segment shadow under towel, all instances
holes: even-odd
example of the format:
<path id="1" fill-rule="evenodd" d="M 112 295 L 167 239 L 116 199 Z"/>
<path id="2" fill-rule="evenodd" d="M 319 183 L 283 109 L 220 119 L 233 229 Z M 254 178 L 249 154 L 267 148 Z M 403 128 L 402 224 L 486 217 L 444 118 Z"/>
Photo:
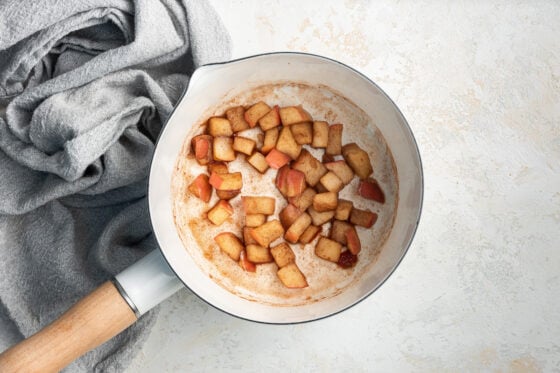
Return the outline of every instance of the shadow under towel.
<path id="1" fill-rule="evenodd" d="M 196 67 L 202 64 L 228 60 L 230 48 L 230 39 L 212 8 L 205 1 L 147 0 L 94 0 L 88 1 L 60 0 L 30 1 L 8 0 L 0 3 L 0 106 L 5 105 L 5 112 L 0 115 L 0 351 L 41 329 L 101 283 L 157 247 L 150 228 L 146 194 L 148 170 L 157 136 Z M 122 334 L 71 364 L 65 372 L 122 372 L 140 348 L 154 321 L 154 313 L 150 312 Z"/>

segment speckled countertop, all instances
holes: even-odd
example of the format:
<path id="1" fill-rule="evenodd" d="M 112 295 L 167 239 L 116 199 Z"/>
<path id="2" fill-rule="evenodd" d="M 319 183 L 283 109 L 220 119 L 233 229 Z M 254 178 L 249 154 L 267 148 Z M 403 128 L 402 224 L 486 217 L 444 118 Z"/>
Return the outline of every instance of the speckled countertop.
<path id="1" fill-rule="evenodd" d="M 547 372 L 560 370 L 560 7 L 559 1 L 487 1 L 483 2 L 435 1 L 246 1 L 211 0 L 232 34 L 235 57 L 271 51 L 290 50 L 311 52 L 334 58 L 355 67 L 379 84 L 395 101 L 408 120 L 418 142 L 423 161 L 426 185 L 423 215 L 415 241 L 399 268 L 379 290 L 360 304 L 336 316 L 309 324 L 289 326 L 262 325 L 240 320 L 213 309 L 185 289 L 161 305 L 159 320 L 141 353 L 127 372 L 218 372 L 307 371 L 382 372 L 393 371 L 436 372 L 449 371 Z"/>

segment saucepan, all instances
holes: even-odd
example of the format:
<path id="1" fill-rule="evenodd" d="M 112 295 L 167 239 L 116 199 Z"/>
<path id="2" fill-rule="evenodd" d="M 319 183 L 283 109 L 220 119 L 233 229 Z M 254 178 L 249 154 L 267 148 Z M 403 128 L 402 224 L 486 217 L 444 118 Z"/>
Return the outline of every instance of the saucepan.
<path id="1" fill-rule="evenodd" d="M 332 59 L 305 53 L 280 52 L 258 55 L 227 62 L 202 66 L 193 73 L 188 86 L 162 131 L 157 142 L 150 171 L 148 194 L 151 222 L 159 248 L 88 295 L 50 325 L 0 355 L 0 372 L 21 371 L 58 371 L 84 353 L 108 340 L 132 324 L 142 315 L 184 286 L 213 306 L 234 316 L 257 322 L 277 324 L 289 324 L 317 320 L 340 312 L 361 301 L 380 287 L 394 271 L 405 255 L 413 239 L 420 217 L 423 194 L 423 176 L 419 152 L 411 130 L 400 110 L 382 89 L 365 76 L 348 66 Z M 246 105 L 260 100 L 282 105 L 302 105 L 312 114 L 324 120 L 344 122 L 345 141 L 355 142 L 367 149 L 368 137 L 382 139 L 381 146 L 390 156 L 389 169 L 393 171 L 394 186 L 391 212 L 385 219 L 385 231 L 363 238 L 359 265 L 347 273 L 354 273 L 339 283 L 321 281 L 324 274 L 307 273 L 314 284 L 321 284 L 323 290 L 313 295 L 309 290 L 293 289 L 291 294 L 303 294 L 292 298 L 287 295 L 259 297 L 259 292 L 239 288 L 232 278 L 220 280 L 221 271 L 210 265 L 203 265 L 203 256 L 197 254 L 201 234 L 183 235 L 177 228 L 173 181 L 176 176 L 177 160 L 184 151 L 185 140 L 195 133 L 203 120 L 235 104 Z M 296 255 L 304 255 L 302 248 L 296 249 Z M 374 160 L 380 154 L 369 153 Z M 370 254 L 363 254 L 371 245 Z"/>

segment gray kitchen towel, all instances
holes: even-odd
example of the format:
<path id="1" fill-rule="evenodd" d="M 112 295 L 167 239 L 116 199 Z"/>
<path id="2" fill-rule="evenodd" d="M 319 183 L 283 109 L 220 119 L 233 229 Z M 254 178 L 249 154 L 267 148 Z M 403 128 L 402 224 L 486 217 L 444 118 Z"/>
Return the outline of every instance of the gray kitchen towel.
<path id="1" fill-rule="evenodd" d="M 212 8 L 203 0 L 87 0 L 3 0 L 0 4 L 0 106 L 5 106 L 5 112 L 0 114 L 0 351 L 39 330 L 96 287 L 156 247 L 150 228 L 145 194 L 149 164 L 157 135 L 196 67 L 204 63 L 227 60 L 231 41 Z M 65 372 L 104 372 L 123 371 L 141 345 L 155 319 L 152 312 L 119 336 L 71 364 Z"/>

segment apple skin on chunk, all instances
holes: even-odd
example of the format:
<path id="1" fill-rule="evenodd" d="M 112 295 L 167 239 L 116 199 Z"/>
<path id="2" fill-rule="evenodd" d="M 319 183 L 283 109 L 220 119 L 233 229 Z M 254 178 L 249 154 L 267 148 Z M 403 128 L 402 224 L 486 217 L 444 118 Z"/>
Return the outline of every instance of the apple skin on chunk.
<path id="1" fill-rule="evenodd" d="M 286 154 L 276 149 L 272 149 L 265 158 L 265 160 L 270 167 L 274 169 L 279 169 L 289 163 L 291 158 Z"/>
<path id="2" fill-rule="evenodd" d="M 368 210 L 364 210 L 353 208 L 350 215 L 350 222 L 355 225 L 357 225 L 366 228 L 371 228 L 375 223 L 377 219 L 378 215 Z"/>
<path id="3" fill-rule="evenodd" d="M 367 199 L 373 200 L 380 203 L 385 203 L 385 196 L 381 188 L 376 180 L 372 178 L 369 178 L 365 180 L 361 180 L 358 186 L 358 194 Z"/>
<path id="4" fill-rule="evenodd" d="M 204 174 L 199 174 L 194 180 L 188 187 L 189 192 L 206 203 L 209 203 L 212 193 L 212 186 L 210 185 L 208 176 Z"/>
<path id="5" fill-rule="evenodd" d="M 256 265 L 247 258 L 247 255 L 246 250 L 242 250 L 240 254 L 239 264 L 241 268 L 248 272 L 256 272 Z"/>
<path id="6" fill-rule="evenodd" d="M 191 142 L 195 158 L 200 165 L 205 165 L 209 163 L 213 160 L 212 150 L 213 146 L 213 137 L 209 135 L 198 135 L 193 138 Z"/>

